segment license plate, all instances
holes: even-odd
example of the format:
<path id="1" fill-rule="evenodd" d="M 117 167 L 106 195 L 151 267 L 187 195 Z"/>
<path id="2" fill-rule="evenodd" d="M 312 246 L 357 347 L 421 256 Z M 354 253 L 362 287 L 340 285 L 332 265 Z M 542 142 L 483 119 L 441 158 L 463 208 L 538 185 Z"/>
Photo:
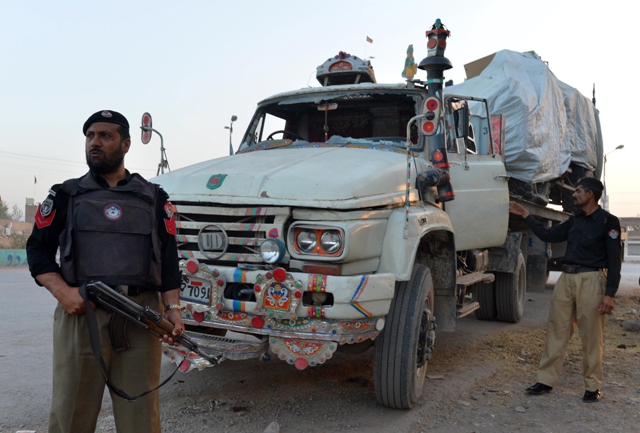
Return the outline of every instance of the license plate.
<path id="1" fill-rule="evenodd" d="M 180 297 L 182 300 L 204 304 L 211 305 L 210 301 L 211 297 L 211 283 L 206 280 L 191 276 L 184 275 L 182 279 Z"/>

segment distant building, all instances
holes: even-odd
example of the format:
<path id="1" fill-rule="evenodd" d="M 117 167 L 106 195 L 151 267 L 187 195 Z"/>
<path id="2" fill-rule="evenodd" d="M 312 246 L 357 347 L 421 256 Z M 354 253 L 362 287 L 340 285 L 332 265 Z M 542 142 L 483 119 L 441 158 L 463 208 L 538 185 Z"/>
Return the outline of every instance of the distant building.
<path id="1" fill-rule="evenodd" d="M 34 198 L 26 198 L 25 211 L 24 213 L 25 217 L 25 222 L 32 223 L 36 222 L 35 221 L 35 217 L 38 206 L 35 202 Z"/>
<path id="2" fill-rule="evenodd" d="M 629 256 L 636 257 L 640 256 L 640 217 L 636 217 L 632 218 L 628 217 L 620 217 L 621 227 L 626 227 L 626 232 L 627 238 L 625 243 L 626 245 L 626 255 Z"/>

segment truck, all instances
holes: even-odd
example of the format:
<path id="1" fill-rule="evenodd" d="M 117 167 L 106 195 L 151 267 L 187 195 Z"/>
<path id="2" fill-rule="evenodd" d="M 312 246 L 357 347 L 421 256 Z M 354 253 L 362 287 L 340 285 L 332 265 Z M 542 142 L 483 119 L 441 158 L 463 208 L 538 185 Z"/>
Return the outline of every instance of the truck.
<path id="1" fill-rule="evenodd" d="M 409 410 L 423 394 L 426 371 L 435 346 L 436 333 L 455 331 L 457 320 L 473 313 L 479 320 L 519 321 L 523 315 L 526 290 L 544 290 L 548 266 L 563 253 L 536 239 L 520 219 L 509 217 L 509 177 L 505 164 L 505 115 L 492 116 L 487 98 L 445 92 L 444 72 L 453 66 L 444 55 L 449 31 L 438 19 L 426 33 L 428 56 L 417 65 L 409 46 L 401 84 L 378 84 L 371 62 L 341 51 L 317 67 L 317 79 L 322 86 L 284 92 L 260 101 L 235 154 L 169 172 L 153 179 L 170 195 L 183 280 L 181 287 L 182 315 L 189 335 L 207 353 L 229 360 L 280 359 L 300 370 L 329 362 L 335 352 L 358 353 L 371 349 L 376 400 L 384 406 Z M 184 372 L 207 368 L 212 364 L 180 347 L 164 346 L 164 353 Z M 512 197 L 550 225 L 568 218 L 565 212 Z M 426 79 L 415 78 L 417 70 L 426 71 Z"/>

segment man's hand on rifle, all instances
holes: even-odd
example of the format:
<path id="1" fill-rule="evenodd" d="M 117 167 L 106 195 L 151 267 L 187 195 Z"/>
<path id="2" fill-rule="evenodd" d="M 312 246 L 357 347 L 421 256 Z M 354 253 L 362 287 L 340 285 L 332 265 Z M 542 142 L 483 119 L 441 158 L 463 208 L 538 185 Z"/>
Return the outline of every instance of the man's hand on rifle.
<path id="1" fill-rule="evenodd" d="M 86 307 L 85 302 L 79 293 L 79 288 L 70 286 L 63 280 L 60 274 L 56 273 L 46 273 L 37 276 L 36 279 L 51 292 L 51 293 L 58 301 L 66 312 L 71 315 L 81 315 L 86 313 Z M 96 306 L 92 303 L 91 303 L 94 307 Z"/>
<path id="2" fill-rule="evenodd" d="M 175 326 L 171 335 L 164 334 L 162 340 L 163 341 L 169 344 L 176 344 L 174 338 L 180 335 L 184 332 L 185 328 L 179 308 L 172 308 L 170 309 L 165 309 L 164 318 Z M 175 289 L 161 294 L 163 303 L 165 306 L 170 305 L 180 305 L 180 289 Z"/>

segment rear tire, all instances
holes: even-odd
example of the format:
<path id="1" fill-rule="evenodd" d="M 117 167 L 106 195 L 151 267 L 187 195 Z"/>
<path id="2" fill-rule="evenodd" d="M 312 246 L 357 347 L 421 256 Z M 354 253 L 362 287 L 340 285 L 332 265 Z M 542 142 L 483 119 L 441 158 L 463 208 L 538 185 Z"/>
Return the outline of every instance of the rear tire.
<path id="1" fill-rule="evenodd" d="M 475 315 L 478 320 L 487 320 L 489 321 L 497 319 L 497 314 L 495 292 L 495 284 L 493 283 L 488 284 L 482 283 L 476 283 L 473 288 L 474 300 L 480 304 L 480 308 L 474 311 Z"/>
<path id="2" fill-rule="evenodd" d="M 526 268 L 523 254 L 519 251 L 515 273 L 495 272 L 495 284 L 497 315 L 497 319 L 504 322 L 515 323 L 519 322 L 524 313 L 524 305 L 526 294 Z"/>
<path id="3" fill-rule="evenodd" d="M 379 404 L 398 409 L 410 409 L 421 396 L 428 364 L 435 340 L 435 319 L 433 315 L 434 293 L 432 278 L 429 268 L 421 264 L 416 264 L 413 269 L 412 276 L 408 282 L 400 282 L 396 284 L 396 292 L 387 315 L 385 327 L 375 341 L 374 378 L 376 397 Z"/>

